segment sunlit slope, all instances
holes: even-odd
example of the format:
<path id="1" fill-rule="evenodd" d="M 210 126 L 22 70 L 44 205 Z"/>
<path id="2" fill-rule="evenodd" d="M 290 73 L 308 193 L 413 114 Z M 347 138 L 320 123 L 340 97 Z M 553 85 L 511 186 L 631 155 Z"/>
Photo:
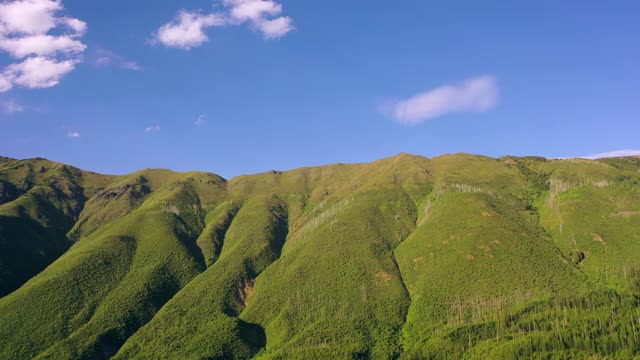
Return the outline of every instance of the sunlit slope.
<path id="1" fill-rule="evenodd" d="M 634 358 L 640 350 L 640 319 L 638 315 L 640 278 L 637 270 L 640 262 L 638 221 L 633 218 L 638 208 L 639 173 L 637 159 L 608 159 L 601 161 L 574 160 L 554 161 L 538 158 L 502 158 L 497 163 L 473 161 L 465 166 L 466 171 L 435 172 L 447 178 L 427 201 L 422 225 L 395 251 L 406 283 L 413 297 L 404 332 L 405 358 L 466 358 L 470 359 L 555 358 Z M 441 157 L 433 160 L 435 167 L 439 161 L 457 162 L 461 159 Z M 494 186 L 509 178 L 509 186 Z M 515 168 L 523 178 L 515 181 Z M 452 181 L 463 185 L 446 185 Z M 486 182 L 486 176 L 497 178 Z"/>
<path id="2" fill-rule="evenodd" d="M 87 228 L 88 236 L 83 236 L 83 226 L 78 227 L 76 244 L 49 267 L 18 290 L 0 300 L 0 357 L 13 359 L 38 357 L 43 358 L 99 358 L 112 356 L 125 340 L 144 324 L 181 288 L 205 268 L 204 259 L 195 241 L 204 225 L 205 208 L 216 205 L 224 191 L 224 181 L 215 175 L 197 173 L 177 174 L 166 171 L 149 170 L 134 174 L 121 179 L 94 197 L 79 218 L 88 220 L 84 224 L 96 224 L 96 219 L 101 219 L 106 225 Z M 132 194 L 119 191 L 124 186 L 134 186 L 141 182 L 147 184 L 149 191 Z M 101 197 L 114 192 L 107 207 L 96 206 Z M 109 215 L 109 209 L 127 210 Z M 136 198 L 132 207 L 132 196 Z"/>
<path id="3" fill-rule="evenodd" d="M 536 203 L 540 210 L 540 222 L 552 234 L 559 249 L 577 266 L 594 279 L 604 283 L 625 286 L 640 270 L 640 173 L 637 158 L 597 161 L 575 160 L 546 164 L 544 170 L 549 172 L 549 191 Z"/>
<path id="4" fill-rule="evenodd" d="M 387 358 L 399 355 L 400 349 L 398 340 L 410 300 L 394 258 L 393 249 L 407 237 L 414 228 L 417 215 L 416 203 L 431 190 L 431 177 L 427 169 L 430 163 L 425 159 L 403 155 L 398 157 L 379 161 L 359 170 L 344 187 L 307 211 L 292 228 L 280 258 L 257 278 L 253 294 L 240 318 L 257 323 L 265 328 L 267 339 L 266 350 L 257 358 L 345 358 L 360 357 Z"/>
<path id="5" fill-rule="evenodd" d="M 2 157 L 0 164 L 0 296 L 3 296 L 17 288 L 60 256 L 72 244 L 66 234 L 72 227 L 83 208 L 85 201 L 110 182 L 112 177 L 87 172 L 65 165 L 41 159 L 19 161 Z"/>
<path id="6" fill-rule="evenodd" d="M 282 348 L 283 342 L 291 342 L 292 333 L 306 331 L 308 340 L 321 319 L 312 320 L 314 316 L 327 316 L 326 335 L 338 339 L 360 321 L 369 321 L 368 328 L 359 335 L 361 339 L 370 339 L 385 335 L 385 351 L 398 352 L 396 335 L 404 319 L 403 309 L 409 304 L 389 248 L 390 244 L 399 242 L 415 223 L 415 207 L 410 196 L 404 192 L 402 185 L 418 197 L 418 190 L 428 188 L 429 182 L 409 177 L 401 185 L 396 177 L 398 168 L 408 165 L 396 158 L 369 165 L 339 165 L 295 170 L 287 173 L 274 172 L 235 179 L 228 184 L 230 201 L 214 211 L 207 226 L 225 235 L 218 260 L 179 293 L 154 319 L 127 342 L 118 355 L 124 358 L 138 357 L 191 356 L 200 358 L 247 357 L 264 348 L 266 340 L 272 341 L 272 328 L 263 324 L 289 316 L 298 315 L 297 324 L 279 324 L 289 336 L 272 346 L 287 356 L 303 355 L 299 349 L 310 344 L 292 342 L 289 353 Z M 356 347 L 337 340 L 328 351 L 319 347 L 310 351 L 310 355 L 350 354 L 369 351 L 372 341 L 365 340 Z M 381 327 L 385 334 L 371 335 L 377 330 L 375 320 L 368 320 L 377 313 L 395 324 Z M 346 322 L 338 323 L 339 319 L 360 306 L 363 310 Z M 396 224 L 397 232 L 380 232 L 388 223 Z M 352 301 L 364 297 L 372 308 L 363 307 Z M 341 281 L 335 281 L 335 266 L 341 266 Z M 320 294 L 312 289 L 323 289 L 324 298 L 307 301 Z M 286 299 L 295 293 L 299 301 L 297 305 Z M 306 317 L 299 313 L 301 303 L 306 303 Z M 388 303 L 379 307 L 374 306 L 379 297 Z M 364 218 L 356 232 L 348 229 Z M 389 188 L 376 195 L 370 188 Z M 421 174 L 425 174 L 423 167 L 410 166 Z M 358 239 L 348 239 L 361 231 L 366 231 Z M 316 278 L 296 275 L 300 270 Z M 339 292 L 343 298 L 331 300 Z M 367 237 L 368 228 L 375 237 Z M 331 313 L 341 311 L 337 318 Z M 268 305 L 258 309 L 259 304 Z"/>
<path id="7" fill-rule="evenodd" d="M 143 328 L 128 341 L 120 351 L 118 358 L 249 358 L 264 346 L 264 332 L 260 327 L 241 320 L 237 316 L 244 310 L 246 298 L 250 295 L 255 277 L 274 261 L 279 255 L 287 233 L 287 218 L 283 203 L 276 197 L 260 196 L 246 200 L 231 222 L 226 232 L 219 257 L 205 272 L 189 284 L 164 307 L 148 325 Z"/>
<path id="8" fill-rule="evenodd" d="M 92 359 L 97 358 L 331 359 L 566 358 L 632 358 L 640 354 L 640 238 L 640 159 L 552 160 L 536 157 L 493 158 L 463 154 L 427 158 L 403 154 L 370 163 L 332 165 L 242 176 L 227 181 L 213 174 L 146 170 L 118 177 L 98 175 L 39 159 L 19 161 L 0 157 L 0 221 L 3 244 L 12 244 L 14 257 L 1 254 L 3 280 L 19 265 L 11 259 L 37 259 L 39 270 L 23 276 L 24 285 L 0 299 L 0 358 Z"/>
<path id="9" fill-rule="evenodd" d="M 514 305 L 535 298 L 581 290 L 585 277 L 562 257 L 552 241 L 538 225 L 536 215 L 528 210 L 526 197 L 534 190 L 534 185 L 520 169 L 507 161 L 499 162 L 493 159 L 461 156 L 443 156 L 433 160 L 437 187 L 424 203 L 418 228 L 396 249 L 396 257 L 412 299 L 403 333 L 403 342 L 407 351 L 423 356 L 439 350 L 439 334 L 461 324 L 496 320 Z"/>

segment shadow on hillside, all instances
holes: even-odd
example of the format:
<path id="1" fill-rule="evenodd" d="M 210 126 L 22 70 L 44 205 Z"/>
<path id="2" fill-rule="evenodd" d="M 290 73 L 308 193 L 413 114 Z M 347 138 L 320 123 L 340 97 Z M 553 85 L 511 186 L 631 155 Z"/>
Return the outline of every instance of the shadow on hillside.
<path id="1" fill-rule="evenodd" d="M 184 219 L 179 216 L 175 216 L 176 220 L 181 227 L 175 226 L 174 231 L 180 241 L 187 250 L 192 257 L 201 267 L 200 271 L 206 270 L 207 266 L 204 255 L 201 249 L 197 244 L 197 240 L 200 234 L 200 232 L 196 234 L 187 234 L 179 228 L 185 229 L 189 229 L 189 225 L 185 221 Z"/>
<path id="2" fill-rule="evenodd" d="M 257 324 L 247 322 L 239 319 L 239 336 L 253 351 L 252 357 L 256 354 L 262 349 L 266 347 L 267 340 L 265 331 L 263 327 Z"/>
<path id="3" fill-rule="evenodd" d="M 124 342 L 121 339 L 122 337 L 117 329 L 112 329 L 98 336 L 96 342 L 94 352 L 90 356 L 86 356 L 87 358 L 98 359 L 108 359 L 115 355 Z"/>
<path id="4" fill-rule="evenodd" d="M 17 289 L 34 276 L 43 270 L 65 252 L 72 244 L 67 238 L 64 230 L 52 228 L 46 228 L 32 219 L 23 217 L 5 216 L 0 215 L 0 297 L 7 295 Z"/>

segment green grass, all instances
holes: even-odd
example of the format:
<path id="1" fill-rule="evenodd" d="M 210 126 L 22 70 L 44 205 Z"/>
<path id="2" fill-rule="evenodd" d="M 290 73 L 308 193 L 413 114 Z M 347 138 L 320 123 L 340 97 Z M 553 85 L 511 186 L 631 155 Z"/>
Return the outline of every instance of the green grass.
<path id="1" fill-rule="evenodd" d="M 640 161 L 636 158 L 592 160 L 551 160 L 535 157 L 492 158 L 465 154 L 446 155 L 431 159 L 405 154 L 366 164 L 342 164 L 242 176 L 227 181 L 213 174 L 149 169 L 123 176 L 98 175 L 42 159 L 18 160 L 0 157 L 0 358 L 15 359 L 177 358 L 196 359 L 393 359 L 632 358 L 640 356 L 640 177 Z"/>
<path id="2" fill-rule="evenodd" d="M 626 168 L 620 169 L 597 162 L 572 164 L 554 172 L 550 179 L 565 191 L 557 193 L 553 188 L 538 200 L 537 205 L 540 209 L 540 222 L 553 236 L 556 246 L 582 270 L 596 280 L 606 284 L 623 286 L 627 281 L 631 273 L 640 267 L 636 254 L 640 254 L 640 173 L 636 170 Z"/>
<path id="3" fill-rule="evenodd" d="M 89 358 L 113 355 L 127 338 L 154 316 L 157 311 L 181 288 L 205 268 L 204 258 L 196 242 L 204 222 L 204 206 L 213 206 L 224 185 L 223 180 L 208 174 L 176 174 L 164 171 L 147 171 L 120 180 L 95 195 L 87 204 L 79 218 L 88 220 L 99 218 L 106 225 L 86 229 L 78 226 L 73 232 L 75 243 L 62 257 L 15 292 L 0 300 L 0 313 L 8 315 L 0 319 L 1 339 L 0 358 L 30 358 L 38 355 L 43 358 Z M 146 192 L 121 191 L 123 184 L 139 184 L 142 177 L 149 188 Z M 110 194 L 108 206 L 98 206 L 103 194 Z M 32 314 L 31 322 L 24 322 L 24 313 Z M 198 192 L 206 184 L 206 191 Z"/>
<path id="4" fill-rule="evenodd" d="M 254 279 L 279 256 L 287 232 L 287 221 L 285 209 L 277 197 L 258 197 L 247 200 L 235 216 L 224 237 L 224 245 L 218 259 L 203 273 L 188 285 L 177 295 L 155 316 L 153 320 L 132 337 L 124 346 L 117 357 L 122 358 L 210 358 L 249 357 L 264 346 L 264 332 L 259 327 L 239 319 L 238 314 L 244 310 L 246 297 L 251 292 Z"/>
<path id="5" fill-rule="evenodd" d="M 110 181 L 110 177 L 81 171 L 78 169 L 40 159 L 17 161 L 5 158 L 4 162 L 0 163 L 0 297 L 14 290 L 54 261 L 69 248 L 71 242 L 66 236 L 67 231 L 73 226 L 87 199 L 93 196 L 98 189 L 104 186 Z"/>

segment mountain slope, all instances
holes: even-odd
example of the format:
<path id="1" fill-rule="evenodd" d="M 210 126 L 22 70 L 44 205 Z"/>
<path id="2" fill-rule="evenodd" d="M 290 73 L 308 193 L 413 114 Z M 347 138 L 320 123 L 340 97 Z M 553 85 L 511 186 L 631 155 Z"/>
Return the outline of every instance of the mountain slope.
<path id="1" fill-rule="evenodd" d="M 175 173 L 165 170 L 145 170 L 125 176 L 103 176 L 40 159 L 26 160 L 0 159 L 0 246 L 0 283 L 7 295 L 0 299 L 0 358 L 24 359 L 129 358 L 245 358 L 272 359 L 297 358 L 511 358 L 543 354 L 547 357 L 638 356 L 640 321 L 636 313 L 640 297 L 640 228 L 640 160 L 633 158 L 593 160 L 555 160 L 508 157 L 498 159 L 464 154 L 428 158 L 404 154 L 366 164 L 342 164 L 241 176 L 228 181 L 209 173 Z"/>
<path id="2" fill-rule="evenodd" d="M 87 220 L 73 230 L 78 240 L 67 252 L 49 267 L 18 290 L 0 300 L 0 313 L 4 314 L 0 324 L 0 336 L 3 340 L 2 358 L 30 358 L 38 355 L 42 358 L 95 358 L 111 356 L 129 336 L 153 316 L 160 307 L 205 267 L 204 258 L 196 243 L 197 237 L 203 226 L 203 207 L 215 204 L 225 185 L 221 178 L 208 174 L 177 174 L 166 171 L 148 170 L 122 178 L 93 197 L 78 218 Z M 141 181 L 148 188 L 144 191 L 133 191 Z M 105 197 L 109 197 L 109 206 L 99 206 Z M 96 220 L 98 225 L 85 228 L 82 224 L 96 224 Z M 26 323 L 24 318 L 25 314 L 32 314 Z"/>
<path id="3" fill-rule="evenodd" d="M 532 299 L 584 290 L 585 277 L 563 258 L 543 229 L 538 226 L 536 216 L 528 211 L 524 197 L 529 191 L 527 180 L 516 166 L 507 166 L 490 158 L 452 157 L 434 159 L 434 164 L 438 174 L 436 190 L 427 200 L 418 228 L 395 250 L 399 265 L 412 297 L 406 324 L 403 330 L 405 349 L 426 356 L 435 350 L 430 348 L 443 326 L 449 327 L 470 322 L 475 323 L 496 320 L 513 305 Z M 450 169 L 465 169 L 458 172 Z"/>
<path id="4" fill-rule="evenodd" d="M 66 233 L 71 229 L 83 207 L 85 202 L 110 181 L 110 177 L 82 171 L 69 166 L 40 159 L 21 161 L 3 158 L 0 164 L 0 297 L 19 287 L 28 279 L 42 270 L 68 249 L 72 242 L 66 237 Z"/>

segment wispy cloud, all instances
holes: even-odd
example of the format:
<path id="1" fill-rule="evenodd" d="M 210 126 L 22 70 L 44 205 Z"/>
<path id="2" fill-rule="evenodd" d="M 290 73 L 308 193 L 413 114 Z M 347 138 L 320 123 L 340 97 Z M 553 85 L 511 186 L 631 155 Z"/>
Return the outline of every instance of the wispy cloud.
<path id="1" fill-rule="evenodd" d="M 194 123 L 196 126 L 200 126 L 205 124 L 206 120 L 205 121 L 205 116 L 201 114 L 196 119 Z"/>
<path id="2" fill-rule="evenodd" d="M 626 150 L 618 150 L 607 152 L 595 154 L 584 156 L 580 156 L 580 158 L 590 159 L 609 158 L 613 157 L 636 156 L 640 156 L 640 150 L 628 149 L 624 149 Z"/>
<path id="3" fill-rule="evenodd" d="M 160 131 L 160 126 L 156 125 L 155 125 L 147 127 L 144 131 L 146 133 L 156 133 Z"/>
<path id="4" fill-rule="evenodd" d="M 76 131 L 71 131 L 67 133 L 67 136 L 71 138 L 77 138 L 81 136 L 80 132 Z"/>
<path id="5" fill-rule="evenodd" d="M 82 54 L 87 47 L 79 39 L 87 32 L 87 24 L 81 20 L 64 16 L 63 12 L 64 8 L 61 0 L 16 0 L 0 2 L 0 52 L 4 52 L 18 61 L 0 70 L 0 92 L 7 92 L 15 86 L 20 86 L 28 88 L 44 88 L 57 85 L 64 76 L 73 70 L 82 59 Z"/>
<path id="6" fill-rule="evenodd" d="M 27 110 L 26 107 L 19 103 L 13 99 L 10 99 L 6 100 L 0 99 L 0 113 L 9 114 L 13 114 L 23 112 Z"/>
<path id="7" fill-rule="evenodd" d="M 142 71 L 144 68 L 136 62 L 134 61 L 125 61 L 120 64 L 120 66 L 121 68 L 134 71 Z"/>
<path id="8" fill-rule="evenodd" d="M 115 52 L 111 50 L 103 48 L 98 48 L 91 53 L 89 58 L 89 62 L 94 64 L 95 66 L 102 67 L 114 66 L 123 69 L 137 71 L 142 71 L 143 67 L 134 61 L 128 60 L 123 57 Z"/>
<path id="9" fill-rule="evenodd" d="M 497 80 L 493 76 L 486 75 L 467 79 L 461 83 L 445 85 L 416 95 L 406 99 L 390 101 L 382 107 L 382 111 L 387 115 L 392 117 L 401 124 L 414 125 L 451 113 L 464 112 L 483 112 L 493 108 L 499 103 L 499 92 Z"/>
<path id="10" fill-rule="evenodd" d="M 254 29 L 262 33 L 265 39 L 276 39 L 282 37 L 294 29 L 293 20 L 286 16 L 280 16 L 283 11 L 282 5 L 272 0 L 223 0 L 223 11 L 206 13 L 198 11 L 179 10 L 176 16 L 170 21 L 159 28 L 152 36 L 152 43 L 159 43 L 165 46 L 187 50 L 197 47 L 208 41 L 208 36 L 205 31 L 210 27 L 235 26 L 247 23 Z"/>

